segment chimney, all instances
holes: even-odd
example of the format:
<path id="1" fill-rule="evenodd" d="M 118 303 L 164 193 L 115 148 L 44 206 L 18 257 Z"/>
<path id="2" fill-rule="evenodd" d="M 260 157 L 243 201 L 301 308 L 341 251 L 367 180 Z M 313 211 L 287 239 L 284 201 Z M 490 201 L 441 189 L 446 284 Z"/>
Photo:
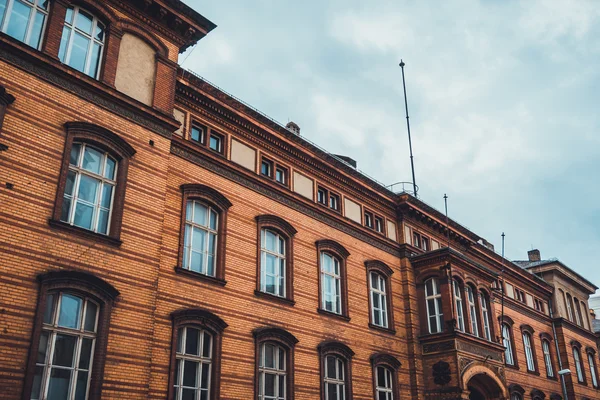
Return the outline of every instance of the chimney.
<path id="1" fill-rule="evenodd" d="M 528 251 L 528 258 L 530 262 L 540 261 L 541 259 L 540 251 L 538 249 L 535 249 Z"/>
<path id="2" fill-rule="evenodd" d="M 300 136 L 300 128 L 295 122 L 291 121 L 286 124 L 286 128 L 291 131 L 295 134 L 299 136 Z"/>

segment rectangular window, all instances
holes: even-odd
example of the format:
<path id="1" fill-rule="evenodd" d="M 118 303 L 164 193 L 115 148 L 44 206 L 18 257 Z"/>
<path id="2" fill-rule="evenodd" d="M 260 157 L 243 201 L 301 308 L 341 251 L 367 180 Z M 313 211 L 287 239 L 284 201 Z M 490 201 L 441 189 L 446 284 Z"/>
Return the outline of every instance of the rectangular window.
<path id="1" fill-rule="evenodd" d="M 413 233 L 413 246 L 418 247 L 416 248 L 421 248 L 421 237 L 418 233 L 414 232 Z"/>
<path id="2" fill-rule="evenodd" d="M 211 132 L 209 145 L 210 149 L 219 153 L 223 153 L 223 140 L 224 142 L 222 135 L 218 134 L 214 132 Z"/>
<path id="3" fill-rule="evenodd" d="M 430 248 L 429 239 L 425 237 L 422 237 L 422 249 L 426 251 L 429 251 Z"/>
<path id="4" fill-rule="evenodd" d="M 321 187 L 318 187 L 317 200 L 320 204 L 327 205 L 328 199 L 328 191 L 325 189 Z"/>
<path id="5" fill-rule="evenodd" d="M 275 180 L 279 183 L 283 185 L 287 186 L 288 178 L 287 179 L 288 174 L 287 170 L 283 167 L 277 165 L 275 175 Z"/>
<path id="6" fill-rule="evenodd" d="M 329 199 L 329 208 L 335 211 L 339 212 L 340 210 L 340 198 L 338 195 L 331 193 Z"/>
<path id="7" fill-rule="evenodd" d="M 364 216 L 364 225 L 369 228 L 373 229 L 373 214 L 365 211 Z"/>
<path id="8" fill-rule="evenodd" d="M 261 173 L 263 176 L 272 177 L 273 169 L 273 163 L 263 157 L 261 163 Z"/>
<path id="9" fill-rule="evenodd" d="M 384 233 L 383 228 L 384 224 L 383 223 L 383 218 L 379 217 L 375 217 L 375 230 L 380 233 Z"/>
<path id="10" fill-rule="evenodd" d="M 192 126 L 192 127 L 190 135 L 190 139 L 199 143 L 204 144 L 205 142 L 206 131 L 207 131 L 206 127 L 195 123 Z"/>

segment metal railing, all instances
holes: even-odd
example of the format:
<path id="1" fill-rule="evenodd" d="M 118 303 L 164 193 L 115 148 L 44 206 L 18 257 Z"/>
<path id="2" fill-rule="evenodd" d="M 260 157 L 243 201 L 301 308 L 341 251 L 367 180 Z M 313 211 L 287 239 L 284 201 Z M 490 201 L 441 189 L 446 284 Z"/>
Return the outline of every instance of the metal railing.
<path id="1" fill-rule="evenodd" d="M 415 186 L 418 193 L 419 188 L 417 185 L 413 185 L 413 182 L 409 182 L 401 181 L 402 182 L 397 182 L 390 185 L 386 186 L 386 188 L 396 194 L 401 194 L 405 193 L 413 195 L 415 197 L 417 197 L 417 193 L 415 191 Z"/>

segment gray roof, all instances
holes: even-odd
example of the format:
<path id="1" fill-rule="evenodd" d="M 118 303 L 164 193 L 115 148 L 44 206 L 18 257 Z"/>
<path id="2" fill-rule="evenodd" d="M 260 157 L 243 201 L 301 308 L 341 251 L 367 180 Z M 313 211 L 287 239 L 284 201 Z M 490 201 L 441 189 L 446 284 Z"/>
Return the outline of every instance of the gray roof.
<path id="1" fill-rule="evenodd" d="M 515 263 L 515 264 L 522 268 L 529 268 L 539 266 L 556 262 L 560 261 L 556 258 L 551 258 L 551 259 L 536 261 L 520 260 L 516 260 L 512 262 Z"/>

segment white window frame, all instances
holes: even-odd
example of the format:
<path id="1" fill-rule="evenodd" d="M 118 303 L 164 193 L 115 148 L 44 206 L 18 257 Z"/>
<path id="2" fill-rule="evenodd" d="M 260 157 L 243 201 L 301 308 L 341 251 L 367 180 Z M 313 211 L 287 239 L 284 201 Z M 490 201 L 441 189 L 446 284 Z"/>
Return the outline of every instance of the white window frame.
<path id="1" fill-rule="evenodd" d="M 583 383 L 584 381 L 583 371 L 581 361 L 581 357 L 580 352 L 578 348 L 574 347 L 573 350 L 573 355 L 575 363 L 576 373 L 578 381 L 578 382 Z"/>
<path id="2" fill-rule="evenodd" d="M 324 379 L 324 394 L 325 400 L 345 400 L 346 396 L 346 387 L 345 374 L 346 360 L 338 356 L 334 355 L 326 355 L 324 361 L 324 371 L 323 375 Z M 329 358 L 334 358 L 336 369 L 336 377 L 328 377 L 327 360 Z M 339 389 L 338 394 L 335 399 L 329 398 L 328 385 L 336 385 Z"/>
<path id="3" fill-rule="evenodd" d="M 598 380 L 596 367 L 596 363 L 594 358 L 594 354 L 590 352 L 587 353 L 590 372 L 593 387 L 598 389 Z"/>
<path id="4" fill-rule="evenodd" d="M 208 276 L 215 277 L 217 273 L 218 241 L 218 237 L 220 213 L 213 207 L 202 201 L 192 198 L 187 200 L 186 205 L 186 209 L 184 233 L 184 259 L 182 263 L 182 268 Z M 193 228 L 197 228 L 205 231 L 205 235 L 204 252 L 202 253 L 203 263 L 203 268 L 200 272 L 192 270 L 191 262 L 192 258 Z M 205 226 L 197 223 L 193 221 L 195 209 L 194 204 L 198 203 L 207 209 L 207 225 Z M 208 274 L 208 268 L 210 236 L 214 234 L 214 245 L 213 262 L 212 269 L 214 274 Z M 216 220 L 215 228 L 210 228 L 210 220 L 211 212 L 215 212 Z M 189 230 L 190 237 L 188 238 L 186 232 Z M 192 203 L 190 208 L 189 203 Z M 188 243 L 187 247 L 185 243 Z"/>
<path id="5" fill-rule="evenodd" d="M 86 55 L 86 58 L 83 70 L 81 72 L 95 79 L 99 79 L 100 73 L 102 69 L 102 64 L 104 55 L 106 34 L 106 25 L 100 21 L 98 17 L 93 13 L 85 9 L 78 6 L 69 7 L 73 10 L 71 23 L 64 21 L 64 26 L 71 30 L 68 41 L 65 46 L 66 46 L 63 63 L 70 66 L 70 61 L 72 50 L 75 31 L 90 40 Z M 91 34 L 89 34 L 80 30 L 76 27 L 76 21 L 80 11 L 87 13 L 93 17 L 92 23 Z M 98 44 L 100 47 L 100 53 L 98 59 L 98 64 L 95 76 L 90 75 L 89 72 L 90 65 L 94 44 Z M 103 41 L 96 39 L 95 33 L 99 23 L 104 31 Z M 61 42 L 64 31 L 61 34 Z"/>
<path id="6" fill-rule="evenodd" d="M 549 377 L 554 377 L 554 373 L 552 359 L 550 351 L 550 345 L 548 341 L 549 340 L 542 340 L 542 347 L 544 358 L 547 375 Z"/>
<path id="7" fill-rule="evenodd" d="M 526 358 L 527 369 L 530 371 L 535 371 L 535 365 L 533 353 L 533 348 L 532 339 L 531 335 L 527 332 L 523 332 L 522 335 L 524 347 L 524 350 Z"/>
<path id="8" fill-rule="evenodd" d="M 488 301 L 484 293 L 480 291 L 479 297 L 480 295 L 480 299 L 483 319 L 483 326 L 485 338 L 490 341 L 492 340 L 490 325 L 489 312 Z"/>
<path id="9" fill-rule="evenodd" d="M 514 361 L 513 344 L 512 346 L 511 333 L 510 334 L 511 327 L 507 324 L 502 322 L 502 334 L 503 344 L 505 348 L 505 361 L 507 365 L 515 365 Z"/>
<path id="10" fill-rule="evenodd" d="M 565 301 L 567 309 L 568 319 L 572 322 L 574 322 L 574 315 L 572 303 L 572 297 L 570 294 L 566 293 L 565 296 Z"/>
<path id="11" fill-rule="evenodd" d="M 110 233 L 114 199 L 117 188 L 117 180 L 119 164 L 116 158 L 109 153 L 83 142 L 74 142 L 72 146 L 79 145 L 80 147 L 76 166 L 69 162 L 69 167 L 68 172 L 74 172 L 76 176 L 73 188 L 73 195 L 68 195 L 63 192 L 63 202 L 65 197 L 70 197 L 71 204 L 69 210 L 68 217 L 66 222 L 70 225 L 77 226 L 74 221 L 77 202 L 93 207 L 92 225 L 90 229 L 81 228 L 105 235 Z M 93 204 L 89 202 L 79 199 L 78 195 L 81 177 L 83 175 L 100 182 L 98 188 L 95 199 Z M 83 168 L 82 163 L 86 148 L 88 147 L 98 152 L 102 155 L 102 170 L 99 175 Z M 101 206 L 102 195 L 106 184 L 112 186 L 112 190 L 110 202 L 110 207 L 108 210 L 108 217 L 106 233 L 98 232 L 98 226 L 101 209 L 106 211 L 106 208 Z M 104 177 L 108 158 L 112 159 L 115 163 L 113 174 L 114 180 Z"/>
<path id="12" fill-rule="evenodd" d="M 425 298 L 426 302 L 425 307 L 427 312 L 428 330 L 430 334 L 438 333 L 443 331 L 443 313 L 441 301 L 442 297 L 439 288 L 439 283 L 437 278 L 429 278 L 425 283 Z M 437 329 L 432 331 L 431 321 L 432 317 L 436 321 Z M 430 280 L 432 284 L 432 289 L 433 293 L 428 293 L 427 284 Z M 430 306 L 429 308 L 430 301 L 433 305 L 434 311 L 433 315 L 430 314 Z"/>
<path id="13" fill-rule="evenodd" d="M 376 398 L 381 399 L 381 394 L 385 395 L 385 400 L 394 400 L 393 391 L 393 375 L 392 371 L 388 368 L 384 366 L 377 366 L 375 371 L 376 389 Z M 378 369 L 384 369 L 384 386 L 380 386 Z"/>
<path id="14" fill-rule="evenodd" d="M 202 391 L 207 392 L 207 398 L 210 398 L 211 390 L 213 349 L 215 337 L 210 333 L 204 329 L 193 325 L 188 325 L 179 327 L 178 341 L 181 345 L 181 353 L 178 348 L 176 351 L 176 364 L 175 368 L 181 368 L 177 373 L 177 380 L 174 385 L 175 395 L 175 400 L 180 400 L 184 389 L 194 390 L 197 391 L 196 399 L 200 400 Z M 183 386 L 183 381 L 185 365 L 185 361 L 193 362 L 198 364 L 196 380 L 198 387 L 193 387 Z M 199 331 L 199 338 L 198 346 L 200 355 L 194 355 L 185 353 L 187 334 L 188 329 L 194 329 Z M 202 372 L 205 367 L 210 369 L 207 376 L 207 390 L 201 387 Z M 209 336 L 211 341 L 209 349 L 209 356 L 203 355 L 205 335 Z"/>
<path id="15" fill-rule="evenodd" d="M 280 297 L 286 297 L 286 282 L 287 268 L 286 251 L 287 239 L 275 231 L 267 228 L 261 228 L 261 283 L 260 287 L 262 292 L 274 295 Z M 267 255 L 270 255 L 276 258 L 276 263 L 275 274 L 272 275 L 276 282 L 275 289 L 275 293 L 267 292 L 267 274 L 267 270 L 266 265 Z M 281 248 L 281 253 L 271 251 L 266 248 L 266 235 L 268 232 L 275 236 L 276 245 Z M 283 275 L 280 275 L 281 267 L 281 263 L 283 263 Z"/>
<path id="16" fill-rule="evenodd" d="M 583 326 L 582 321 L 583 315 L 582 317 L 581 308 L 579 302 L 579 300 L 575 297 L 573 297 L 573 303 L 575 308 L 574 311 L 576 324 L 581 327 Z"/>
<path id="17" fill-rule="evenodd" d="M 268 341 L 260 343 L 259 355 L 258 378 L 260 382 L 259 387 L 258 400 L 287 400 L 287 356 L 288 358 L 287 350 L 277 343 Z M 265 348 L 267 345 L 274 346 L 275 348 L 274 362 L 275 366 L 274 368 L 265 366 L 265 361 L 266 355 Z M 274 383 L 275 385 L 274 390 L 275 396 L 269 396 L 265 395 L 266 384 L 266 375 L 275 375 Z M 280 390 L 280 377 L 284 376 L 283 385 L 283 397 L 279 396 Z M 283 363 L 281 363 L 280 354 L 283 354 Z"/>
<path id="18" fill-rule="evenodd" d="M 453 279 L 453 288 L 455 296 L 455 305 L 457 316 L 457 327 L 459 331 L 465 332 L 464 316 L 463 305 L 462 293 L 461 292 L 460 287 L 456 279 Z"/>
<path id="19" fill-rule="evenodd" d="M 321 305 L 323 310 L 337 314 L 342 315 L 343 313 L 342 290 L 342 283 L 341 270 L 342 266 L 340 261 L 337 256 L 325 251 L 321 251 L 321 292 L 322 300 Z M 334 279 L 335 293 L 328 293 L 325 283 L 325 277 L 328 276 Z M 323 267 L 325 257 L 330 257 L 332 260 L 333 271 L 329 272 L 325 271 Z M 327 310 L 326 305 L 326 295 L 333 296 L 334 300 L 335 310 Z M 338 273 L 335 273 L 337 267 Z"/>
<path id="20" fill-rule="evenodd" d="M 43 9 L 39 4 L 46 0 L 27 0 L 23 1 L 15 0 L 8 0 L 5 8 L 4 15 L 0 21 L 0 31 L 5 34 L 9 23 L 15 1 L 18 1 L 31 9 L 27 24 L 25 36 L 22 42 L 29 46 L 31 38 L 35 17 L 38 11 L 44 15 L 44 21 L 41 28 L 40 38 L 37 49 L 41 49 L 44 39 L 44 34 L 51 2 L 49 2 L 47 8 Z"/>
<path id="21" fill-rule="evenodd" d="M 43 322 L 42 327 L 42 332 L 48 332 L 48 339 L 46 351 L 46 357 L 44 363 L 36 363 L 36 367 L 43 367 L 44 369 L 42 374 L 40 392 L 40 399 L 45 399 L 48 394 L 51 373 L 53 369 L 66 370 L 71 371 L 68 400 L 72 400 L 75 398 L 78 373 L 81 371 L 87 372 L 86 399 L 89 392 L 89 388 L 91 379 L 93 366 L 101 306 L 86 296 L 65 291 L 58 291 L 56 292 L 51 292 L 47 295 L 53 295 L 54 306 L 51 325 Z M 81 299 L 83 304 L 79 311 L 80 329 L 62 327 L 58 325 L 63 296 L 68 295 Z M 56 342 L 56 337 L 60 334 L 77 337 L 76 342 L 72 367 L 57 366 L 52 365 Z M 83 339 L 88 339 L 92 340 L 88 370 L 79 368 Z M 94 332 L 84 331 L 85 323 L 85 318 L 89 302 L 96 304 L 96 311 L 94 327 Z"/>
<path id="22" fill-rule="evenodd" d="M 384 328 L 388 328 L 389 322 L 387 306 L 386 279 L 379 273 L 372 270 L 369 274 L 369 283 L 371 298 L 371 308 L 373 324 Z M 376 296 L 379 300 L 379 308 L 375 307 L 375 300 Z M 373 280 L 374 276 L 379 287 L 373 287 Z M 380 322 L 379 324 L 376 323 L 375 316 L 378 313 Z"/>

